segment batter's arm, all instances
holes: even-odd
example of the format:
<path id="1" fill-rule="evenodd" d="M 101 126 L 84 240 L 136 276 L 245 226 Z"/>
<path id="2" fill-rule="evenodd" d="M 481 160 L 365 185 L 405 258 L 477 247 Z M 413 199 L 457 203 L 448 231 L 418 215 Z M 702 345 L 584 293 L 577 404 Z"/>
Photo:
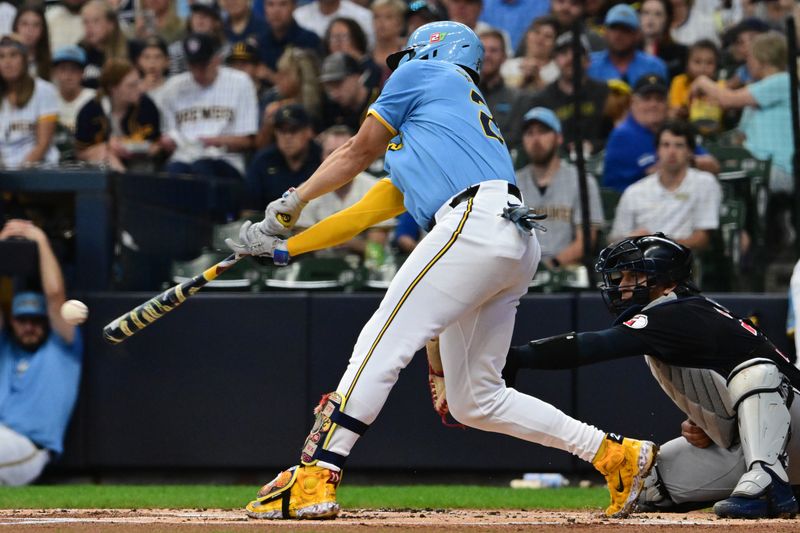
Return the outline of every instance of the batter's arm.
<path id="1" fill-rule="evenodd" d="M 402 193 L 387 179 L 382 179 L 370 188 L 361 200 L 349 207 L 324 219 L 302 232 L 288 239 L 287 246 L 290 256 L 295 257 L 300 254 L 322 249 L 346 242 L 373 225 L 396 216 L 405 211 Z"/>

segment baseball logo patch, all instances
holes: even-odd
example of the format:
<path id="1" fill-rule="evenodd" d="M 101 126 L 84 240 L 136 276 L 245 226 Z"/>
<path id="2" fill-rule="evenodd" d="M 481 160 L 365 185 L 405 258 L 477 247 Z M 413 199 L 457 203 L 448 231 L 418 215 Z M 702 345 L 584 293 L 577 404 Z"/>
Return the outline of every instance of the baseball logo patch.
<path id="1" fill-rule="evenodd" d="M 438 32 L 430 35 L 429 42 L 433 43 L 437 42 L 441 42 L 447 34 L 447 32 Z"/>
<path id="2" fill-rule="evenodd" d="M 646 327 L 648 323 L 648 317 L 642 314 L 638 314 L 630 319 L 623 322 L 623 324 L 633 329 L 642 329 Z"/>

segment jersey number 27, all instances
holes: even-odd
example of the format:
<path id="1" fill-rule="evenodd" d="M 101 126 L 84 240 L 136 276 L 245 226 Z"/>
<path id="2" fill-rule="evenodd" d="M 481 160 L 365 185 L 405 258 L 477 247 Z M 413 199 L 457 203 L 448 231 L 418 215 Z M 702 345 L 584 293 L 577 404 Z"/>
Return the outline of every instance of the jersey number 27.
<path id="1" fill-rule="evenodd" d="M 488 111 L 488 106 L 482 96 L 478 92 L 473 89 L 470 95 L 471 100 L 478 105 L 486 108 L 486 110 L 481 109 L 479 113 L 479 119 L 485 135 L 498 141 L 505 146 L 505 142 L 498 126 L 492 115 Z"/>

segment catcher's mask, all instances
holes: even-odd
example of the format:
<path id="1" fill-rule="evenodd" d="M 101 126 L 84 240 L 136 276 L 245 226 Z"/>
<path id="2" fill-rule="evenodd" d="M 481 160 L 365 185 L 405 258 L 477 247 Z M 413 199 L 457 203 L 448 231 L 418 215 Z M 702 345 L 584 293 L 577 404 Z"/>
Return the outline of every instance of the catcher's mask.
<path id="1" fill-rule="evenodd" d="M 618 315 L 632 305 L 646 305 L 651 301 L 650 294 L 652 288 L 658 285 L 668 285 L 673 283 L 693 287 L 690 279 L 692 272 L 692 254 L 690 249 L 668 238 L 662 233 L 626 239 L 609 246 L 602 251 L 594 269 L 602 275 L 603 282 L 600 288 L 606 304 L 611 312 Z M 635 274 L 626 281 L 625 285 L 621 285 L 625 271 Z M 631 296 L 623 300 L 622 294 L 631 291 Z"/>

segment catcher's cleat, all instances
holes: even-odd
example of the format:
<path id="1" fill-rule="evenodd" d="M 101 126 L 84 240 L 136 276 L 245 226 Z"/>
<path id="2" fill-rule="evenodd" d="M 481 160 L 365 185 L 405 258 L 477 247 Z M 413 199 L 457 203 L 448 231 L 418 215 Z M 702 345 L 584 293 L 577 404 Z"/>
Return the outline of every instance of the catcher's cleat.
<path id="1" fill-rule="evenodd" d="M 284 471 L 260 490 L 257 499 L 245 506 L 249 517 L 263 519 L 331 519 L 337 517 L 340 507 L 336 500 L 336 489 L 341 479 L 341 472 L 333 471 L 323 467 L 300 465 Z"/>
<path id="2" fill-rule="evenodd" d="M 738 485 L 730 497 L 716 503 L 713 507 L 715 514 L 721 518 L 742 518 L 749 519 L 772 518 L 794 518 L 798 511 L 798 504 L 790 484 L 783 480 L 768 467 L 752 470 L 744 475 L 749 477 L 750 485 L 758 490 L 750 493 L 738 490 Z"/>
<path id="3" fill-rule="evenodd" d="M 644 485 L 644 481 L 654 464 L 658 448 L 653 442 L 623 438 L 614 434 L 607 434 L 600 447 L 592 463 L 597 470 L 605 476 L 611 498 L 611 503 L 605 511 L 605 515 L 612 518 L 625 518 L 631 513 L 635 506 L 640 493 Z"/>

